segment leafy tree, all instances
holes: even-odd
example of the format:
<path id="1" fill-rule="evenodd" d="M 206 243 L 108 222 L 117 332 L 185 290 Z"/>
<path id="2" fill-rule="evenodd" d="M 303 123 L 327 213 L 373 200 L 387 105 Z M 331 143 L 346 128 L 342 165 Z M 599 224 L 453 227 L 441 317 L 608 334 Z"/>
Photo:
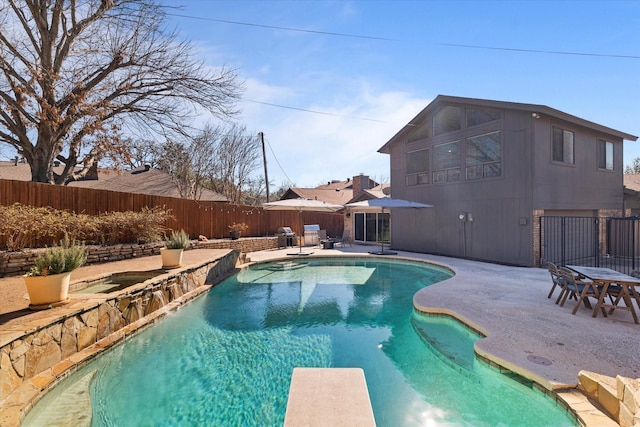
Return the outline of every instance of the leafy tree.
<path id="1" fill-rule="evenodd" d="M 627 165 L 624 172 L 626 174 L 639 174 L 640 172 L 640 158 L 635 158 L 632 165 Z"/>
<path id="2" fill-rule="evenodd" d="M 181 130 L 183 124 L 200 106 L 221 119 L 232 116 L 242 88 L 234 69 L 222 68 L 213 71 L 194 58 L 192 44 L 178 40 L 177 33 L 167 31 L 164 23 L 166 10 L 155 0 L 2 0 L 0 6 L 0 141 L 13 147 L 23 156 L 31 167 L 32 181 L 64 184 L 83 177 L 97 160 L 104 157 L 127 158 L 128 142 L 122 135 L 137 131 L 148 135 L 150 131 L 164 135 Z M 59 160 L 65 167 L 63 172 L 56 174 L 51 169 L 54 160 Z"/>

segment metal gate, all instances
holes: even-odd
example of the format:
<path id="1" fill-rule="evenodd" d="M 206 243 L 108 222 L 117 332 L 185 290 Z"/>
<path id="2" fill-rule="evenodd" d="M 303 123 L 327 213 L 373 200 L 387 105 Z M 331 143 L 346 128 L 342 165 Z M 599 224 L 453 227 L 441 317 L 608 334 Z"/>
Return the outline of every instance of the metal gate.
<path id="1" fill-rule="evenodd" d="M 540 253 L 540 265 L 544 266 L 548 261 L 558 265 L 572 265 L 606 267 L 628 274 L 635 270 L 640 269 L 640 219 L 635 217 L 631 218 L 605 218 L 557 216 L 541 216 L 540 221 L 539 235 Z M 601 221 L 606 221 L 606 227 L 601 229 Z"/>

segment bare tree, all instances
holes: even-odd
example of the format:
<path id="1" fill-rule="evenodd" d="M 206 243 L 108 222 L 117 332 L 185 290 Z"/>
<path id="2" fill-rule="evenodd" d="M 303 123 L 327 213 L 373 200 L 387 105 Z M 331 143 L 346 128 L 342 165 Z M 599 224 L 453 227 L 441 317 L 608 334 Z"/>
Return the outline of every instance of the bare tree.
<path id="1" fill-rule="evenodd" d="M 157 164 L 160 169 L 171 174 L 180 192 L 181 197 L 199 199 L 203 189 L 211 189 L 226 197 L 230 202 L 238 204 L 258 204 L 260 193 L 257 188 L 260 182 L 264 182 L 263 178 L 252 178 L 260 163 L 260 142 L 256 136 L 248 135 L 245 127 L 237 124 L 227 127 L 219 126 L 214 128 L 209 124 L 193 136 L 168 140 L 155 150 L 151 164 Z"/>
<path id="2" fill-rule="evenodd" d="M 217 142 L 215 148 L 215 153 L 213 157 L 214 165 L 209 171 L 209 179 L 213 190 L 227 197 L 230 202 L 238 204 L 242 203 L 244 187 L 252 184 L 248 181 L 260 165 L 261 145 L 257 135 L 248 135 L 245 126 L 234 125 L 229 129 L 218 128 L 215 132 L 217 136 Z"/>
<path id="3" fill-rule="evenodd" d="M 167 32 L 164 26 L 165 10 L 154 0 L 0 0 L 0 141 L 13 147 L 24 157 L 31 167 L 33 181 L 63 184 L 82 178 L 99 158 L 109 156 L 116 158 L 127 157 L 127 142 L 121 135 L 134 130 L 163 133 L 181 130 L 182 123 L 196 111 L 195 106 L 201 106 L 219 118 L 232 116 L 242 88 L 234 69 L 223 68 L 213 71 L 194 58 L 192 44 L 179 40 L 175 32 Z M 65 164 L 64 171 L 58 175 L 50 169 L 55 159 Z"/>
<path id="4" fill-rule="evenodd" d="M 635 158 L 633 161 L 632 165 L 627 165 L 624 172 L 626 174 L 636 174 L 640 173 L 640 158 Z"/>

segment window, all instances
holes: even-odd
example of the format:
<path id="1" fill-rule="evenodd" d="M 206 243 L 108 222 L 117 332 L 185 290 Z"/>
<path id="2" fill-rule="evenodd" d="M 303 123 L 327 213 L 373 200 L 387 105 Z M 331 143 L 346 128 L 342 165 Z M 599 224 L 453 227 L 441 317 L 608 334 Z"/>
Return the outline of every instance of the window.
<path id="1" fill-rule="evenodd" d="M 459 107 L 445 106 L 436 113 L 433 118 L 433 125 L 434 135 L 438 135 L 456 131 L 461 129 L 461 110 Z"/>
<path id="2" fill-rule="evenodd" d="M 553 135 L 552 139 L 553 161 L 560 162 L 567 164 L 574 164 L 574 132 L 568 131 L 557 127 L 553 127 Z"/>
<path id="3" fill-rule="evenodd" d="M 467 108 L 466 113 L 466 123 L 467 127 L 475 126 L 478 125 L 501 119 L 501 115 L 499 111 L 489 110 L 484 110 L 472 108 Z"/>
<path id="4" fill-rule="evenodd" d="M 433 182 L 436 183 L 456 181 L 460 180 L 461 163 L 460 152 L 460 141 L 434 146 L 433 150 Z"/>
<path id="5" fill-rule="evenodd" d="M 420 140 L 425 139 L 431 136 L 431 129 L 430 122 L 427 120 L 424 124 L 420 125 L 415 131 L 411 133 L 407 140 L 407 143 L 411 143 Z"/>
<path id="6" fill-rule="evenodd" d="M 485 178 L 497 177 L 501 176 L 501 133 L 500 131 L 472 137 L 466 140 L 466 176 L 467 180 L 473 180 Z"/>
<path id="7" fill-rule="evenodd" d="M 408 186 L 422 184 L 427 184 L 429 181 L 429 149 L 423 149 L 421 150 L 412 151 L 406 153 L 406 185 Z"/>
<path id="8" fill-rule="evenodd" d="M 602 140 L 598 140 L 598 168 L 608 170 L 614 170 L 614 146 L 613 142 Z"/>

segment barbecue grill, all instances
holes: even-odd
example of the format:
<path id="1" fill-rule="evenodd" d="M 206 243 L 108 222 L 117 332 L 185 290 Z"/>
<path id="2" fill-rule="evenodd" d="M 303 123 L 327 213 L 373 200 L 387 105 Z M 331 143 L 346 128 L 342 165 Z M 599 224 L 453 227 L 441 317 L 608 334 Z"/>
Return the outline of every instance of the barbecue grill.
<path id="1" fill-rule="evenodd" d="M 304 242 L 305 246 L 310 245 L 314 246 L 319 245 L 318 232 L 320 231 L 320 227 L 317 223 L 312 225 L 304 225 Z"/>
<path id="2" fill-rule="evenodd" d="M 290 227 L 280 227 L 277 232 L 278 242 L 278 247 L 286 247 L 295 245 L 295 234 Z"/>

